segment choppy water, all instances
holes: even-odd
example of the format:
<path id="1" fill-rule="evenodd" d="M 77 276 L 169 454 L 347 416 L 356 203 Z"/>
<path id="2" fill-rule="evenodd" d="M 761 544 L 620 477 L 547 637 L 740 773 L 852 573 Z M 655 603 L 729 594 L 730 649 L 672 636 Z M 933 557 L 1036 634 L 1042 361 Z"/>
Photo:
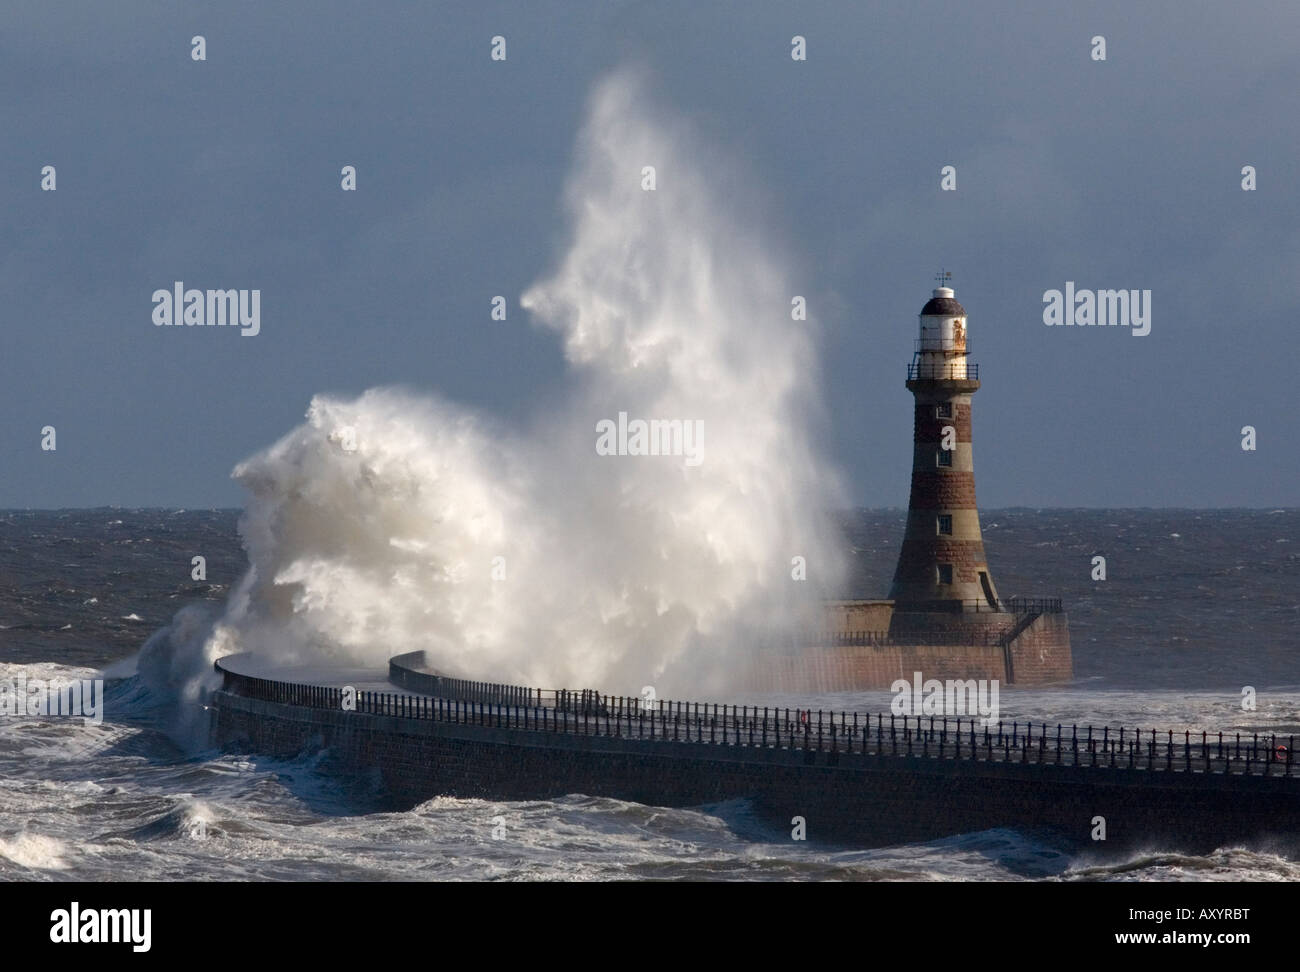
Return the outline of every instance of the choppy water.
<path id="1" fill-rule="evenodd" d="M 315 757 L 282 762 L 251 754 L 186 753 L 163 732 L 174 705 L 129 678 L 110 685 L 106 721 L 93 727 L 72 719 L 0 718 L 0 879 L 491 879 L 1000 880 L 1296 880 L 1300 861 L 1287 847 L 1223 848 L 1208 856 L 1185 856 L 1156 846 L 1117 860 L 1070 853 L 1031 834 L 992 830 L 919 845 L 861 851 L 797 842 L 759 822 L 743 801 L 688 809 L 666 809 L 577 794 L 557 800 L 505 803 L 439 797 L 403 814 L 375 810 L 367 781 L 339 778 L 319 768 Z M 983 516 L 992 567 L 1002 595 L 1061 594 L 1070 612 L 1078 681 L 1067 690 L 1002 691 L 1003 718 L 1233 732 L 1300 733 L 1300 512 L 991 511 Z M 181 605 L 192 600 L 220 601 L 243 567 L 232 512 L 94 511 L 0 514 L 0 678 L 87 677 L 130 654 Z M 854 519 L 862 594 L 884 594 L 903 527 L 901 512 L 871 512 Z M 809 698 L 813 707 L 881 711 L 889 696 Z M 190 558 L 199 552 L 208 558 L 208 583 L 190 581 Z M 1257 688 L 1258 710 L 1243 713 L 1238 700 L 1244 684 Z M 1108 581 L 1090 581 L 1092 555 L 1108 559 Z"/>

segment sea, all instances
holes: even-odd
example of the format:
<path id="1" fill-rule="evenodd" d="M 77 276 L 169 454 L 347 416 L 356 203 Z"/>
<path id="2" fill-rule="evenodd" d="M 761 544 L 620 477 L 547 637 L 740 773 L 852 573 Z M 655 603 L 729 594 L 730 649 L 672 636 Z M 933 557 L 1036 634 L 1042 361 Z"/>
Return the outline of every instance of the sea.
<path id="1" fill-rule="evenodd" d="M 925 843 L 866 850 L 808 839 L 800 842 L 760 821 L 745 800 L 673 810 L 574 792 L 553 800 L 505 802 L 439 797 L 403 813 L 384 810 L 368 780 L 341 778 L 321 767 L 319 754 L 288 760 L 198 747 L 170 734 L 178 707 L 203 705 L 149 689 L 133 669 L 141 644 L 187 603 L 221 605 L 247 566 L 234 511 L 100 509 L 0 512 L 0 680 L 107 677 L 105 717 L 98 725 L 70 718 L 0 715 L 0 879 L 50 881 L 222 880 L 761 881 L 1275 881 L 1300 879 L 1300 855 L 1283 846 L 1224 846 L 1202 857 L 1155 845 L 1117 857 L 1054 844 L 1049 837 L 1007 829 L 961 834 Z M 1076 679 L 1061 689 L 1002 689 L 1002 719 L 1233 733 L 1300 734 L 1300 510 L 1004 510 L 981 513 L 990 566 L 1001 597 L 1061 596 L 1069 613 Z M 856 565 L 850 595 L 885 596 L 903 532 L 905 510 L 864 510 L 843 517 Z M 889 693 L 801 697 L 809 708 L 888 711 Z M 190 563 L 201 550 L 207 579 L 192 580 Z"/>

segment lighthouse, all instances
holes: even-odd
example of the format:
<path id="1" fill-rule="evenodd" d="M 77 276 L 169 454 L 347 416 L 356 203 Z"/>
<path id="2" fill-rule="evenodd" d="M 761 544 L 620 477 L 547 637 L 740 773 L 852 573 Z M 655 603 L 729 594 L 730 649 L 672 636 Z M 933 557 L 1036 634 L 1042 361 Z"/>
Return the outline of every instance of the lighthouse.
<path id="1" fill-rule="evenodd" d="M 979 388 L 978 365 L 970 363 L 967 315 L 951 287 L 939 286 L 920 311 L 918 336 L 905 387 L 914 395 L 913 457 L 907 526 L 889 597 L 894 601 L 894 628 L 924 622 L 916 615 L 990 613 L 1002 611 L 986 560 L 976 500 L 972 447 L 972 397 Z M 942 283 L 951 275 L 939 274 Z"/>
<path id="2" fill-rule="evenodd" d="M 1067 614 L 1059 597 L 1015 596 L 1000 599 L 987 563 L 976 501 L 972 442 L 972 397 L 980 387 L 978 366 L 969 360 L 968 316 L 948 283 L 951 274 L 941 273 L 931 298 L 922 306 L 913 358 L 908 368 L 906 386 L 914 398 L 913 451 L 909 508 L 902 546 L 888 599 L 863 597 L 864 591 L 824 603 L 824 626 L 791 651 L 757 656 L 746 676 L 748 686 L 757 691 L 818 692 L 893 689 L 899 678 L 951 680 L 986 679 L 1009 685 L 1049 685 L 1069 682 L 1074 676 Z"/>

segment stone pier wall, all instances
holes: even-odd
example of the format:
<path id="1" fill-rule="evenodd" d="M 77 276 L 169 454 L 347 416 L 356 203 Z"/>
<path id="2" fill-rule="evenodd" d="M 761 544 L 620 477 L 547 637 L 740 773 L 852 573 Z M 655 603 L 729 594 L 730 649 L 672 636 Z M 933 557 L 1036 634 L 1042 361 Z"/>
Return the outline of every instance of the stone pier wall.
<path id="1" fill-rule="evenodd" d="M 1004 685 L 1039 686 L 1069 683 L 1073 677 L 1067 614 L 1039 614 L 1031 620 L 1008 614 L 968 615 L 955 614 L 893 615 L 893 637 L 888 645 L 811 645 L 796 653 L 757 656 L 742 679 L 746 691 L 804 693 L 885 690 L 898 678 L 910 680 L 917 670 L 927 679 L 997 679 Z M 1027 626 L 1013 637 L 1005 649 L 995 640 L 1027 621 Z M 924 635 L 923 643 L 907 644 L 908 632 Z M 942 643 L 945 631 L 952 635 L 952 643 Z M 972 638 L 991 641 L 987 644 L 970 644 Z"/>
<path id="2" fill-rule="evenodd" d="M 229 751 L 285 757 L 325 749 L 330 757 L 322 766 L 339 766 L 378 778 L 396 808 L 408 808 L 440 794 L 492 800 L 538 800 L 576 793 L 634 801 L 653 806 L 691 806 L 749 798 L 759 817 L 771 823 L 773 840 L 787 839 L 794 817 L 804 818 L 809 839 L 873 847 L 995 828 L 1049 829 L 1098 850 L 1153 844 L 1195 852 L 1259 836 L 1300 833 L 1299 779 L 1291 778 L 1115 769 L 1104 766 L 1035 764 L 926 756 L 851 754 L 772 747 L 664 741 L 469 725 L 308 707 L 254 699 L 219 690 L 212 699 L 215 741 Z M 1096 815 L 1107 818 L 1105 847 L 1088 842 Z"/>
<path id="3" fill-rule="evenodd" d="M 1038 685 L 1067 683 L 1073 678 L 1071 645 L 1069 635 L 1067 614 L 1062 613 L 1040 615 L 1010 643 L 1012 677 L 1008 680 L 1017 685 Z"/>
<path id="4" fill-rule="evenodd" d="M 744 686 L 747 691 L 805 693 L 875 690 L 887 690 L 894 681 L 901 678 L 911 681 L 915 672 L 921 671 L 924 677 L 1005 680 L 1004 649 L 999 646 L 889 645 L 885 646 L 835 646 L 809 647 L 797 655 L 771 656 L 756 660 L 749 672 Z"/>

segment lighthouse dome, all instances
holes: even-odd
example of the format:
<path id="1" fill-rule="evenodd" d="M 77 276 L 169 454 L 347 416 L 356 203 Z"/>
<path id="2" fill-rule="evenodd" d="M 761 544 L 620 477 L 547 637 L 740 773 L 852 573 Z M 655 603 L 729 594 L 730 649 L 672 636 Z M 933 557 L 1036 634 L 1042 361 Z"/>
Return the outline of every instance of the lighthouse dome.
<path id="1" fill-rule="evenodd" d="M 921 312 L 922 316 L 950 317 L 952 316 L 965 317 L 966 313 L 961 304 L 954 299 L 954 292 L 952 288 L 942 287 L 933 290 L 933 296 L 924 306 Z"/>

